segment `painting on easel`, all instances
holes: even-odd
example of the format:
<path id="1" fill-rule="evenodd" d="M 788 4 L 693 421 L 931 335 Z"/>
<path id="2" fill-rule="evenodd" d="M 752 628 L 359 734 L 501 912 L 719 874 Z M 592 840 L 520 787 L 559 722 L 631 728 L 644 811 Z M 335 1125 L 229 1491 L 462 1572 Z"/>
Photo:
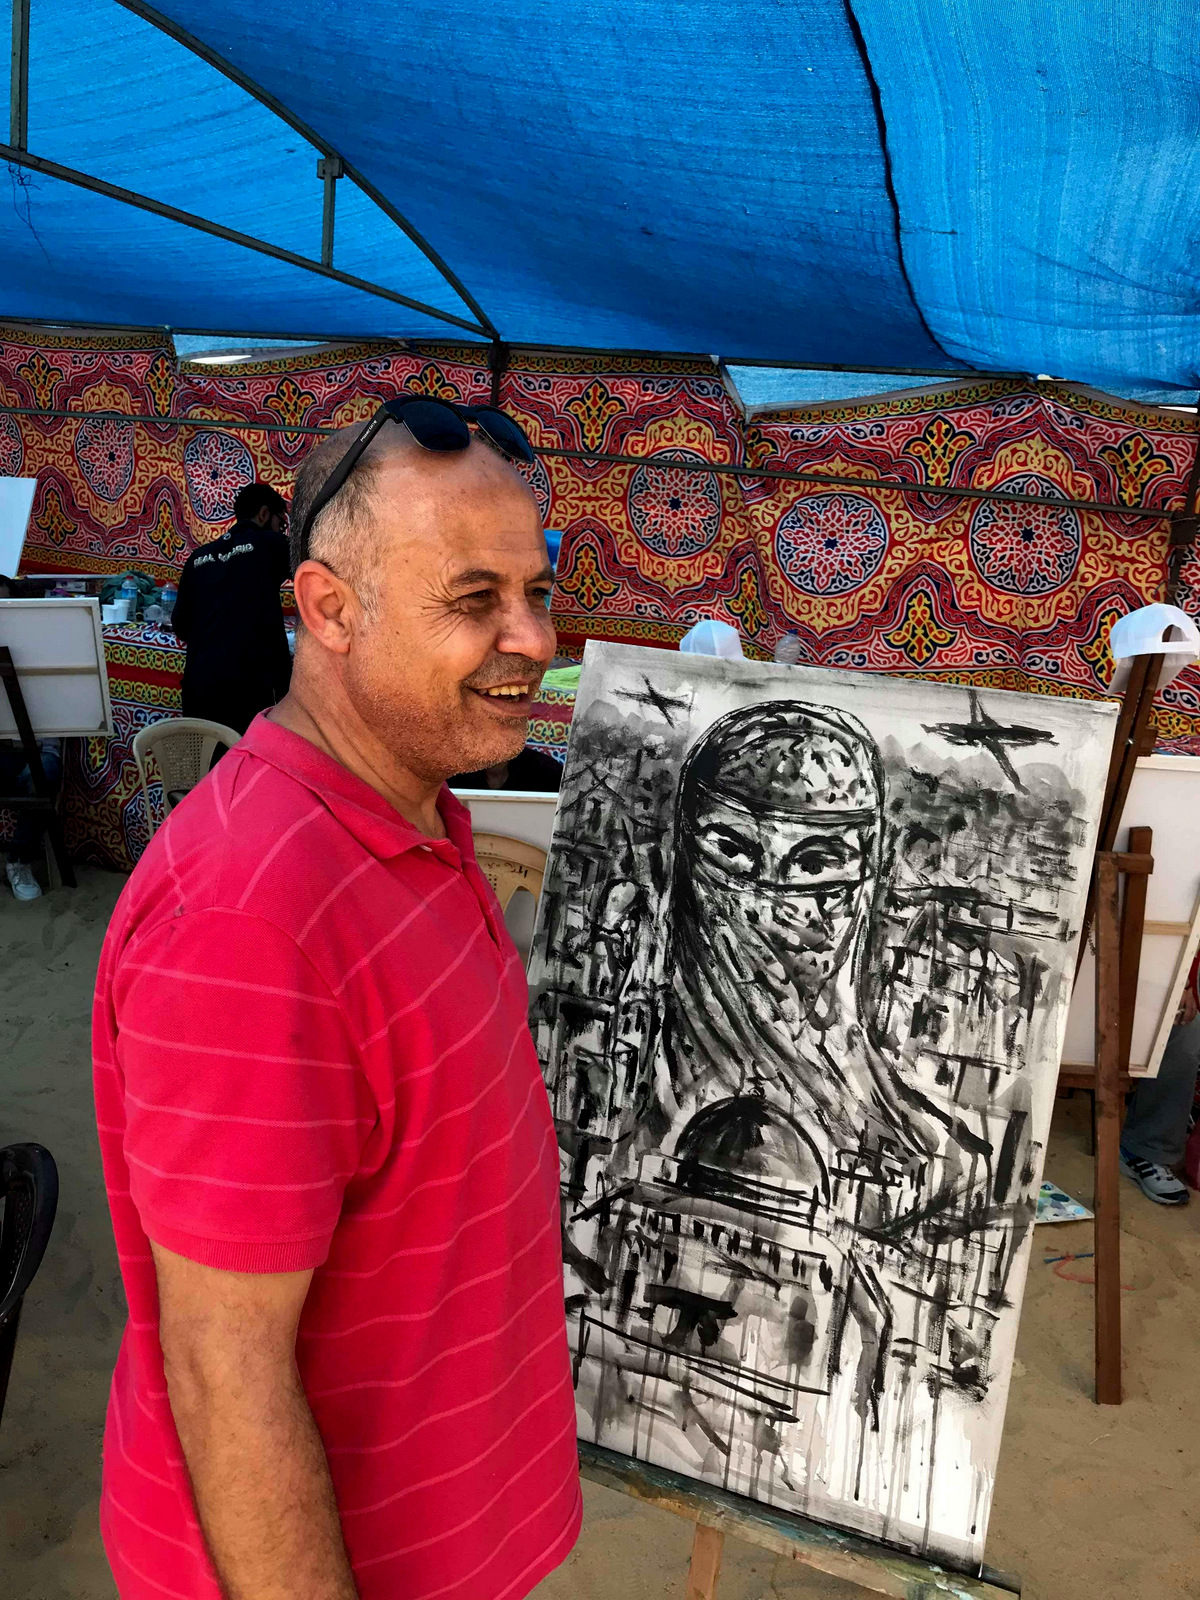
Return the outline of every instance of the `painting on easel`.
<path id="1" fill-rule="evenodd" d="M 1112 705 L 589 644 L 530 966 L 532 1018 L 561 1148 L 566 1296 L 581 1436 L 641 1460 L 964 1567 L 982 1553 L 1052 1100 L 1115 713 Z"/>

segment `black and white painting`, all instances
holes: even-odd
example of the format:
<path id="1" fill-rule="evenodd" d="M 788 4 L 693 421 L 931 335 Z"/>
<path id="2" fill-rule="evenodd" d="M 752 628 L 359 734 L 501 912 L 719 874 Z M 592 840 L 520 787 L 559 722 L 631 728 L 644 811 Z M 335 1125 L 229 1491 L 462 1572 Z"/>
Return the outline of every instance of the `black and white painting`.
<path id="1" fill-rule="evenodd" d="M 588 645 L 530 967 L 532 1020 L 557 1125 L 561 1158 L 566 1300 L 581 1437 L 742 1494 L 969 1568 L 982 1552 L 1062 1036 L 1115 715 L 1112 705 L 593 644 Z"/>

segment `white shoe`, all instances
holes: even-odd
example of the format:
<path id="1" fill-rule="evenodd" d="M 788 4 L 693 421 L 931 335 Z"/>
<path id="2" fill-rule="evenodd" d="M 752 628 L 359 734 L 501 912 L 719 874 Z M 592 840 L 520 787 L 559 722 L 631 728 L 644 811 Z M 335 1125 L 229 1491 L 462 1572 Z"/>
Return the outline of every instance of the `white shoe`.
<path id="1" fill-rule="evenodd" d="M 1119 1162 L 1121 1173 L 1133 1179 L 1148 1198 L 1158 1204 L 1172 1206 L 1188 1204 L 1189 1196 L 1187 1186 L 1165 1165 L 1148 1161 L 1128 1154 L 1122 1149 Z"/>
<path id="2" fill-rule="evenodd" d="M 42 895 L 42 891 L 28 863 L 9 861 L 6 867 L 6 875 L 16 900 L 23 902 L 33 901 Z"/>

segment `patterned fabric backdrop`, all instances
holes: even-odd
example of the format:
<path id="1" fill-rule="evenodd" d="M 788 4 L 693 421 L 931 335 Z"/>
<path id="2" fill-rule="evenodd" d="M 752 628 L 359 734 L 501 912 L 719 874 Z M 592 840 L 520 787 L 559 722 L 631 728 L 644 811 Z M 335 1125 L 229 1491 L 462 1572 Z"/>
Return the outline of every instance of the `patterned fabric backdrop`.
<path id="1" fill-rule="evenodd" d="M 68 847 L 75 860 L 130 871 L 150 838 L 144 798 L 132 752 L 133 739 L 140 729 L 162 718 L 180 716 L 184 651 L 174 634 L 151 626 L 105 626 L 104 641 L 115 732 L 112 738 L 65 740 L 62 808 Z M 575 696 L 546 687 L 532 710 L 530 743 L 563 761 Z M 16 818 L 0 809 L 0 850 Z M 161 815 L 161 790 L 152 780 L 151 802 L 157 817 Z"/>
<path id="2" fill-rule="evenodd" d="M 784 631 L 798 633 L 804 660 L 837 667 L 919 674 L 1042 692 L 1100 694 L 1112 670 L 1104 639 L 1114 617 L 1165 593 L 1166 524 L 1069 509 L 1064 498 L 1178 506 L 1196 444 L 1193 420 L 1054 385 L 996 381 L 848 406 L 798 410 L 747 426 L 710 363 L 520 355 L 503 380 L 502 399 L 541 447 L 655 457 L 641 466 L 541 457 L 530 475 L 547 523 L 563 532 L 555 606 L 563 653 L 577 657 L 589 636 L 671 646 L 698 617 L 715 614 L 737 625 L 751 654 L 768 656 Z M 183 366 L 148 336 L 77 341 L 6 330 L 0 343 L 0 401 L 11 406 L 105 411 L 104 419 L 79 421 L 0 414 L 0 471 L 39 477 L 25 566 L 31 570 L 118 571 L 130 563 L 165 577 L 195 545 L 225 530 L 237 488 L 259 475 L 286 489 L 313 435 L 254 432 L 227 419 L 305 427 L 339 425 L 368 415 L 381 398 L 407 391 L 486 401 L 491 378 L 476 349 L 452 345 L 408 353 L 368 346 L 222 370 Z M 922 495 L 728 477 L 695 469 L 706 461 L 899 479 L 929 489 Z M 1166 692 L 1158 716 L 1166 748 L 1200 754 L 1200 672 L 1191 669 Z M 960 500 L 938 491 L 963 483 L 1035 493 L 1044 507 Z M 1184 604 L 1200 617 L 1200 559 L 1184 568 Z M 185 428 L 122 419 L 173 415 L 205 423 Z"/>

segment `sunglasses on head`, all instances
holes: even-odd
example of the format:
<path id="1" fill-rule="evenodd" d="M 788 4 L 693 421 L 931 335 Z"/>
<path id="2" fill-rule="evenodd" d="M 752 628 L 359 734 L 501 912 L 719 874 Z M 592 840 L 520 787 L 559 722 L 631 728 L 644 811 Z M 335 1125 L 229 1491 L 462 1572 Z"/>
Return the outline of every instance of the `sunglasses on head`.
<path id="1" fill-rule="evenodd" d="M 459 452 L 467 450 L 471 441 L 471 424 L 508 459 L 528 465 L 534 461 L 533 451 L 521 426 L 498 409 L 482 406 L 461 406 L 452 402 L 409 395 L 384 402 L 326 480 L 309 509 L 299 532 L 298 565 L 309 558 L 310 534 L 317 517 L 339 491 L 376 435 L 389 419 L 406 428 L 414 440 L 425 449 L 438 452 Z"/>

